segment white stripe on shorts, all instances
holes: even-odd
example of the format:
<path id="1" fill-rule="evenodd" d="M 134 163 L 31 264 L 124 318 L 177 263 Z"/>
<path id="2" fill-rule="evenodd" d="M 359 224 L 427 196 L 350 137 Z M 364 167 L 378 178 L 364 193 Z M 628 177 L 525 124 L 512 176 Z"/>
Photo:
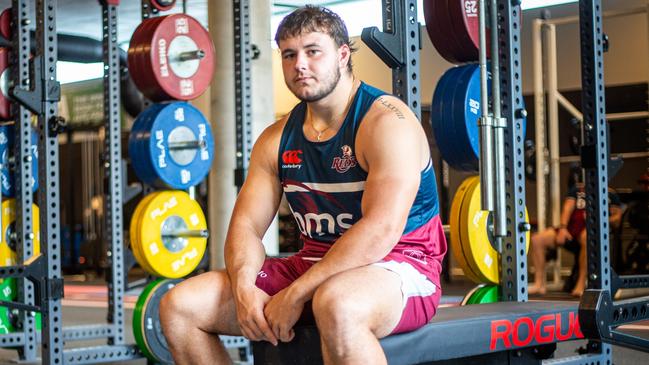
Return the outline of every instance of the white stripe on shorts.
<path id="1" fill-rule="evenodd" d="M 374 266 L 382 267 L 399 275 L 401 280 L 401 289 L 403 297 L 402 310 L 405 309 L 408 297 L 420 296 L 424 297 L 432 295 L 436 292 L 436 286 L 424 275 L 416 270 L 413 266 L 406 262 L 386 261 L 372 264 Z"/>

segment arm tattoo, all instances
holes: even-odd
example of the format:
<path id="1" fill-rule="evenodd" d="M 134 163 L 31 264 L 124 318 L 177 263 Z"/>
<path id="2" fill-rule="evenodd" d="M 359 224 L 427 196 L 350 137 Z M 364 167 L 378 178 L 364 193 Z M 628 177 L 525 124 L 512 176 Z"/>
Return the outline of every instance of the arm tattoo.
<path id="1" fill-rule="evenodd" d="M 385 107 L 389 110 L 393 111 L 396 115 L 398 119 L 406 119 L 405 116 L 401 110 L 397 107 L 393 105 L 389 102 L 383 98 L 379 98 L 378 101 Z"/>

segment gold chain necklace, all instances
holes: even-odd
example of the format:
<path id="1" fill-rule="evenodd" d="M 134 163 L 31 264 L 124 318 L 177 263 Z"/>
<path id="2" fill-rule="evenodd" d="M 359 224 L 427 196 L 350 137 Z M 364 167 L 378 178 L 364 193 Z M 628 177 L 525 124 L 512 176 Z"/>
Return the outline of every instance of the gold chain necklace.
<path id="1" fill-rule="evenodd" d="M 316 142 L 321 142 L 322 138 L 323 133 L 332 127 L 332 125 L 329 125 L 325 128 L 321 130 L 318 130 L 314 125 L 309 111 L 309 119 L 310 123 L 309 124 L 312 129 L 317 133 L 316 138 Z M 340 119 L 344 118 L 344 117 L 347 113 L 351 103 L 351 101 L 355 87 L 354 82 L 355 84 L 355 75 L 352 81 L 352 87 L 351 87 L 346 106 L 343 112 L 338 118 Z"/>

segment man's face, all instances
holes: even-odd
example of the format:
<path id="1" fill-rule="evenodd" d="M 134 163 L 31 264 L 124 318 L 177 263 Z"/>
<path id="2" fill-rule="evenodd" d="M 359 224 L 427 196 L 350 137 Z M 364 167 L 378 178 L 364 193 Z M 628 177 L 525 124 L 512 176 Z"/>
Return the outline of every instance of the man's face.
<path id="1" fill-rule="evenodd" d="M 347 46 L 338 47 L 330 36 L 324 33 L 312 32 L 285 39 L 279 42 L 282 60 L 282 65 L 285 83 L 294 95 L 302 101 L 312 102 L 320 100 L 330 94 L 336 86 L 341 76 L 341 67 L 346 67 L 346 57 L 348 57 Z"/>

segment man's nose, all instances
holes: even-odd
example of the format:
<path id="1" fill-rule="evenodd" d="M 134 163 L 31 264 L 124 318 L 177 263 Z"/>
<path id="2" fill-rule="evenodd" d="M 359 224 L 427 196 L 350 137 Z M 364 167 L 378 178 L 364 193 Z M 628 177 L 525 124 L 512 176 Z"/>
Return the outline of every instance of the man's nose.
<path id="1" fill-rule="evenodd" d="M 296 54 L 295 58 L 295 62 L 294 66 L 296 70 L 300 71 L 308 69 L 307 68 L 307 58 L 305 54 L 300 52 Z"/>

